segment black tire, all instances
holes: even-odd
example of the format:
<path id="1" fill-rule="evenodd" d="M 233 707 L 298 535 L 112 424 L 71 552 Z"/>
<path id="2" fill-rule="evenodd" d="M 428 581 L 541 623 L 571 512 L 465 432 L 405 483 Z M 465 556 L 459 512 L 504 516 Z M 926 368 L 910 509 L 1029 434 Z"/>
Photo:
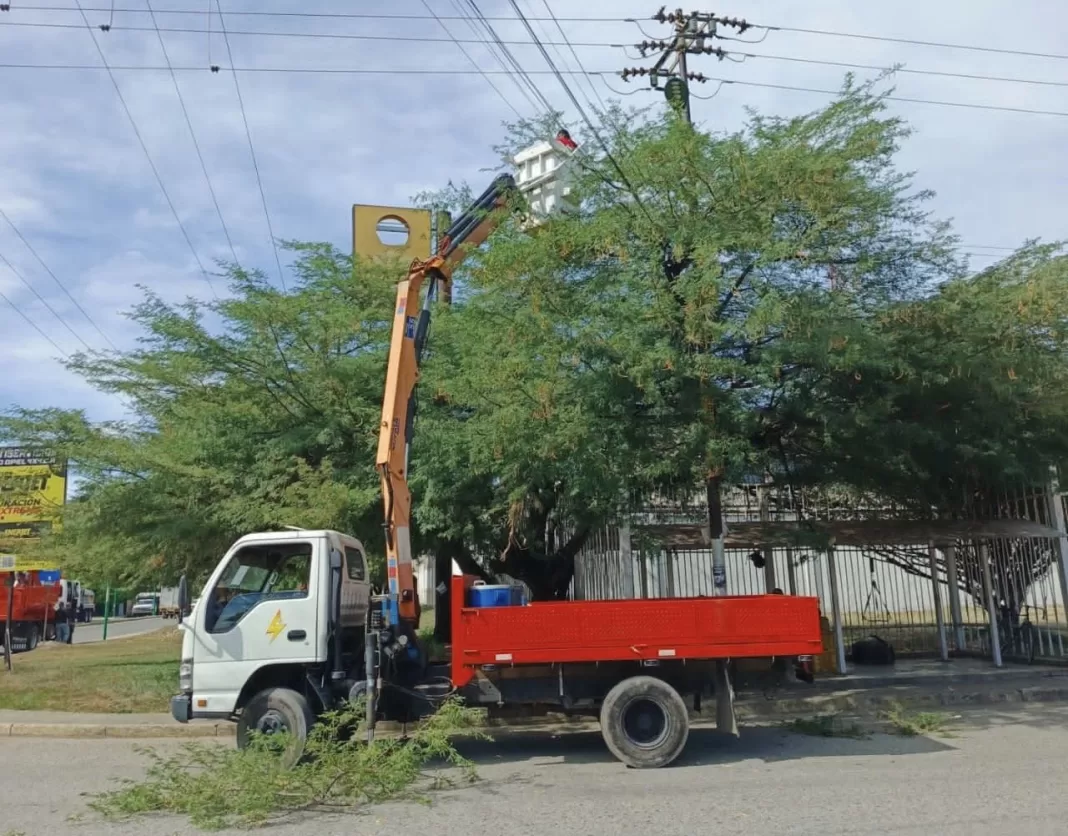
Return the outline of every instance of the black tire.
<path id="1" fill-rule="evenodd" d="M 35 650 L 37 648 L 40 638 L 40 632 L 38 627 L 36 624 L 32 624 L 27 628 L 25 642 L 25 648 L 27 652 Z"/>
<path id="2" fill-rule="evenodd" d="M 663 680 L 648 676 L 636 676 L 622 681 L 613 687 L 603 701 L 600 716 L 601 731 L 608 748 L 616 758 L 631 768 L 658 768 L 666 766 L 675 760 L 685 747 L 689 730 L 687 707 L 678 692 Z"/>
<path id="3" fill-rule="evenodd" d="M 287 732 L 293 738 L 281 755 L 282 760 L 286 767 L 296 766 L 304 755 L 308 737 L 315 719 L 307 699 L 301 694 L 289 688 L 277 687 L 263 690 L 252 697 L 242 710 L 237 726 L 237 743 L 240 749 L 248 748 L 253 732 L 268 734 L 279 731 Z"/>

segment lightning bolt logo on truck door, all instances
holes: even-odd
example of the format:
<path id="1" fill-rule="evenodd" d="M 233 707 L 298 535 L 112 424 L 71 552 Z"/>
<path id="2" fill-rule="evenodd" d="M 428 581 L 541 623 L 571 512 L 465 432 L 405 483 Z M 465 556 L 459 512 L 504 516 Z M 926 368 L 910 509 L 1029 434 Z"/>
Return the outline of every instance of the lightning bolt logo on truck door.
<path id="1" fill-rule="evenodd" d="M 265 632 L 270 638 L 271 644 L 285 628 L 286 626 L 282 618 L 280 609 L 278 609 L 268 625 Z"/>

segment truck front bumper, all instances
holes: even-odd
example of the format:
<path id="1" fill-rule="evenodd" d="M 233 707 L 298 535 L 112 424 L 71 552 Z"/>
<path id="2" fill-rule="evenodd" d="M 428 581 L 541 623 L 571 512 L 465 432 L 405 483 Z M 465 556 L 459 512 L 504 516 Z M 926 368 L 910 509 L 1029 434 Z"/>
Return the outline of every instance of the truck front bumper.
<path id="1" fill-rule="evenodd" d="M 192 713 L 191 698 L 191 694 L 181 694 L 172 697 L 170 703 L 171 715 L 177 721 L 181 723 L 189 723 Z"/>

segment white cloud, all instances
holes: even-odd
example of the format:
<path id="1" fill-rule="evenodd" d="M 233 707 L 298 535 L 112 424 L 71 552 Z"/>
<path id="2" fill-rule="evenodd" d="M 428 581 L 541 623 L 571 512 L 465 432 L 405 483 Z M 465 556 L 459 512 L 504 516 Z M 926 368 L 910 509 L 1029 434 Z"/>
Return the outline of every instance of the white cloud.
<path id="1" fill-rule="evenodd" d="M 139 299 L 138 282 L 172 299 L 210 296 L 105 72 L 0 68 L 0 205 L 95 321 L 120 345 L 132 345 L 135 335 L 122 313 Z M 479 191 L 497 161 L 491 149 L 514 114 L 479 75 L 362 75 L 259 72 L 240 75 L 241 88 L 276 237 L 330 241 L 348 249 L 351 203 L 406 204 L 417 191 L 467 179 Z M 900 102 L 891 106 L 917 130 L 901 150 L 901 167 L 916 171 L 916 184 L 939 192 L 931 207 L 941 216 L 955 218 L 961 237 L 969 244 L 1013 245 L 1030 236 L 1064 236 L 1068 119 Z M 880 4 L 827 0 L 818 4 L 760 0 L 714 9 L 762 23 L 1057 53 L 1062 49 L 1068 7 L 1050 1 L 1016 5 L 1007 24 L 1002 4 L 952 0 Z M 239 259 L 274 276 L 274 261 L 232 75 L 207 71 L 208 62 L 227 64 L 216 17 L 213 34 L 165 32 L 169 55 L 177 67 L 205 67 L 203 72 L 179 72 L 178 82 Z M 163 71 L 118 70 L 115 77 L 203 265 L 230 255 L 169 75 Z M 735 52 L 938 71 L 1055 80 L 1064 78 L 1065 61 L 775 31 L 759 44 L 721 42 Z M 466 70 L 470 66 L 454 44 L 234 36 L 230 39 L 238 66 Z M 83 406 L 102 418 L 122 407 L 90 390 L 51 359 L 58 352 L 0 301 L 0 404 Z M 0 49 L 5 62 L 99 64 L 99 57 L 85 29 L 4 27 L 9 22 L 81 23 L 77 12 L 31 11 L 19 6 L 0 17 Z M 1064 88 L 902 74 L 893 79 L 900 97 L 1064 111 Z M 710 128 L 740 128 L 746 104 L 768 113 L 793 114 L 821 107 L 827 95 L 740 84 L 725 85 L 715 99 L 694 102 L 694 118 Z M 739 82 L 836 90 L 847 69 L 754 57 L 740 64 L 695 55 L 690 69 Z M 436 21 L 227 17 L 228 29 L 444 37 Z M 81 336 L 103 348 L 99 335 L 1 220 L 0 250 Z M 114 30 L 94 34 L 114 65 L 162 66 L 162 56 L 155 32 Z M 657 3 L 549 0 L 560 18 L 634 17 L 648 35 L 667 36 L 667 29 L 648 19 Z M 22 284 L 0 265 L 0 288 L 67 352 L 80 345 Z M 561 20 L 573 43 L 631 44 L 646 37 L 634 23 Z M 615 48 L 577 46 L 586 70 L 609 71 L 644 63 Z M 359 12 L 426 15 L 418 0 L 366 0 Z M 538 74 L 535 82 L 579 130 L 582 126 L 554 77 Z M 510 78 L 491 77 L 512 104 L 527 115 L 532 109 Z M 237 1 L 224 4 L 227 10 L 294 11 L 293 3 Z M 628 85 L 615 77 L 611 87 L 632 93 L 626 104 L 657 102 L 639 80 Z M 202 10 L 193 16 L 158 14 L 162 27 L 204 28 Z M 530 45 L 510 47 L 525 68 L 545 70 L 539 51 Z M 506 40 L 530 40 L 520 22 L 493 22 Z M 116 13 L 114 27 L 151 25 L 147 14 Z M 485 14 L 514 17 L 509 2 L 483 0 Z M 483 46 L 466 45 L 484 69 L 500 69 Z M 319 0 L 313 11 L 353 11 L 353 4 Z M 534 24 L 540 38 L 560 40 L 553 23 Z M 543 3 L 519 0 L 527 14 L 545 16 Z M 548 47 L 555 60 L 575 66 L 570 51 Z M 447 22 L 456 37 L 474 37 L 467 24 Z M 456 14 L 451 2 L 429 0 L 440 14 Z M 93 26 L 108 22 L 109 12 L 89 12 Z M 591 81 L 602 97 L 614 97 L 601 80 Z M 592 96 L 589 87 L 570 77 L 573 88 Z M 712 83 L 694 87 L 697 94 L 713 94 Z M 755 29 L 742 38 L 757 41 L 763 33 Z"/>

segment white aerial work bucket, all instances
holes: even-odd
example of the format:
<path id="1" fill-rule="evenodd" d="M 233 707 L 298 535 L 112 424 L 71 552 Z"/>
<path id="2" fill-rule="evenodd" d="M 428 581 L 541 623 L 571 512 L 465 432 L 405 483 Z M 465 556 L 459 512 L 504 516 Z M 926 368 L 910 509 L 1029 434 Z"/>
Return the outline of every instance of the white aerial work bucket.
<path id="1" fill-rule="evenodd" d="M 567 133 L 562 129 L 553 140 L 538 142 L 524 149 L 513 157 L 516 185 L 529 203 L 530 213 L 523 223 L 524 228 L 535 227 L 557 213 L 575 211 L 576 207 L 571 201 L 572 162 L 577 146 Z"/>

